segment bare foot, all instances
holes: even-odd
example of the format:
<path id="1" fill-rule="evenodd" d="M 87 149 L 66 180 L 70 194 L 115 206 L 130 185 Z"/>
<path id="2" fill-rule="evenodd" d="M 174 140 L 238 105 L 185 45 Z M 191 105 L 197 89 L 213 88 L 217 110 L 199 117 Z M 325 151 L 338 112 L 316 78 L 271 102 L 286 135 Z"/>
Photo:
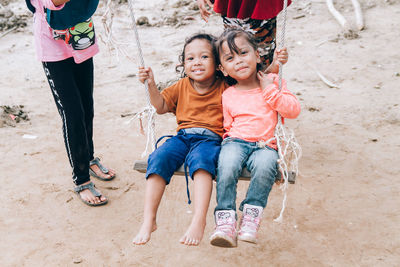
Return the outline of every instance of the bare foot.
<path id="1" fill-rule="evenodd" d="M 138 233 L 135 237 L 132 242 L 137 245 L 143 245 L 147 243 L 150 239 L 151 233 L 155 231 L 157 228 L 156 222 L 154 221 L 149 222 L 151 223 L 143 223 Z"/>
<path id="2" fill-rule="evenodd" d="M 181 243 L 190 246 L 198 246 L 200 243 L 202 239 L 204 232 L 204 231 L 206 224 L 204 223 L 196 223 L 192 221 L 192 222 L 188 229 L 184 235 L 179 241 Z"/>
<path id="3" fill-rule="evenodd" d="M 107 199 L 106 197 L 102 195 L 99 197 L 95 197 L 89 189 L 85 189 L 80 192 L 79 193 L 82 199 L 89 202 L 89 203 L 94 204 L 99 204 L 99 203 L 107 201 Z M 92 181 L 89 181 L 85 183 L 81 185 L 84 185 L 88 184 Z M 97 189 L 96 187 L 96 192 L 97 190 L 100 194 L 101 192 Z"/>
<path id="4" fill-rule="evenodd" d="M 102 177 L 104 179 L 109 179 L 114 176 L 115 176 L 115 171 L 112 169 L 108 168 L 108 173 L 103 173 L 100 169 L 96 164 L 92 164 L 94 165 L 90 165 L 89 168 L 98 176 Z"/>

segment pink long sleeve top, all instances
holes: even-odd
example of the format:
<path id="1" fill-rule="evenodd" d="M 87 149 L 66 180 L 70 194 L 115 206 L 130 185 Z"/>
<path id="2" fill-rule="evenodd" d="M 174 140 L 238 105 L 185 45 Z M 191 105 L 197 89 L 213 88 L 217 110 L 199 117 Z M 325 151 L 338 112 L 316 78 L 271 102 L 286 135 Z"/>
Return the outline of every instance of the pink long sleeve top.
<path id="1" fill-rule="evenodd" d="M 274 76 L 274 82 L 266 87 L 264 90 L 257 88 L 249 90 L 239 90 L 232 86 L 225 90 L 222 96 L 224 127 L 225 132 L 223 137 L 230 137 L 239 138 L 249 142 L 265 142 L 271 139 L 274 135 L 275 127 L 277 123 L 277 112 L 284 118 L 296 118 L 300 113 L 300 104 L 296 97 L 286 88 L 286 82 L 282 80 L 282 88 L 279 92 L 278 83 L 278 76 L 275 74 L 268 74 Z M 277 148 L 275 140 L 266 144 L 275 149 Z"/>
<path id="2" fill-rule="evenodd" d="M 52 10 L 61 10 L 65 5 L 55 6 L 51 0 L 31 0 L 32 5 L 36 8 L 33 26 L 36 51 L 38 60 L 45 62 L 49 62 L 60 61 L 72 57 L 76 63 L 80 63 L 94 56 L 99 50 L 97 43 L 83 50 L 74 50 L 62 40 L 54 40 L 52 30 L 46 20 L 46 15 L 44 8 Z"/>

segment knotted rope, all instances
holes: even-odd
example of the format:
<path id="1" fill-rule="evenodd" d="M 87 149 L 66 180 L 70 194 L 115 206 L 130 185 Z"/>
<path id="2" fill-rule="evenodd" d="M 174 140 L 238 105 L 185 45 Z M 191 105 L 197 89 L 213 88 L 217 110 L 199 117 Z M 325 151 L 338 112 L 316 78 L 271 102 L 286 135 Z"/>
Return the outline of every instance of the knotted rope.
<path id="1" fill-rule="evenodd" d="M 124 56 L 132 61 L 133 61 L 133 59 L 129 54 L 123 47 L 129 45 L 129 43 L 122 43 L 116 40 L 116 39 L 113 34 L 113 30 L 114 12 L 114 8 L 112 7 L 113 3 L 112 0 L 107 0 L 106 7 L 106 9 L 101 19 L 105 33 L 104 35 L 98 35 L 99 39 L 108 47 L 110 54 L 114 54 L 117 61 L 118 63 L 119 61 L 119 55 L 120 53 Z"/>
<path id="2" fill-rule="evenodd" d="M 289 171 L 297 176 L 298 174 L 298 161 L 301 156 L 301 148 L 297 142 L 293 131 L 286 128 L 283 124 L 281 115 L 278 112 L 278 119 L 277 124 L 275 128 L 275 138 L 277 145 L 279 157 L 278 163 L 280 172 L 281 172 L 284 181 L 280 187 L 284 194 L 282 203 L 282 207 L 279 216 L 273 221 L 281 222 L 282 220 L 283 213 L 285 209 L 287 200 L 287 194 Z M 280 49 L 284 47 L 285 36 L 287 15 L 287 7 L 288 1 L 284 0 L 284 6 L 282 14 L 282 28 L 281 30 L 279 47 Z M 282 63 L 279 62 L 279 92 L 282 88 Z"/>

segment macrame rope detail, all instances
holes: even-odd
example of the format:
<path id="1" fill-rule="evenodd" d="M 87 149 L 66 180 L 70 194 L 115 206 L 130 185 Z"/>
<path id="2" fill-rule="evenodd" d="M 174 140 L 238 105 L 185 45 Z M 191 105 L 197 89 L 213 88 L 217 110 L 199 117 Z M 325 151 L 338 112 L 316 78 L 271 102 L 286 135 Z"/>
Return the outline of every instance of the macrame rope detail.
<path id="1" fill-rule="evenodd" d="M 275 128 L 275 138 L 278 150 L 279 158 L 278 163 L 279 167 L 279 171 L 281 172 L 284 182 L 281 184 L 280 188 L 284 193 L 281 210 L 279 215 L 274 221 L 278 222 L 282 222 L 283 213 L 286 207 L 287 198 L 287 194 L 289 171 L 294 173 L 298 176 L 298 161 L 301 156 L 301 148 L 297 142 L 293 131 L 288 129 L 283 125 L 281 116 L 278 112 L 278 119 L 277 124 Z M 281 31 L 279 47 L 280 49 L 284 47 L 285 36 L 287 15 L 287 7 L 288 1 L 284 0 L 284 6 L 282 16 L 282 27 Z M 279 61 L 279 92 L 282 88 L 282 65 Z"/>
<path id="2" fill-rule="evenodd" d="M 101 19 L 105 33 L 103 38 L 103 35 L 99 35 L 100 40 L 106 45 L 108 49 L 110 54 L 114 54 L 116 58 L 117 62 L 119 62 L 119 55 L 120 53 L 127 58 L 133 62 L 133 58 L 126 52 L 126 50 L 121 47 L 129 45 L 128 43 L 124 43 L 118 42 L 115 38 L 113 34 L 113 30 L 114 10 L 112 7 L 112 0 L 107 0 L 106 7 L 106 9 L 103 15 L 102 15 Z"/>

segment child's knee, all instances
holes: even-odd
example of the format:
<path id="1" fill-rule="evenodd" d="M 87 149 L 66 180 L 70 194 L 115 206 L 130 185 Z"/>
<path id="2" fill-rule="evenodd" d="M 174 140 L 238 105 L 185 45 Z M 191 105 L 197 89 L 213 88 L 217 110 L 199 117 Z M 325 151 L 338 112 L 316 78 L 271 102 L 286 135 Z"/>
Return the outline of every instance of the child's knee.
<path id="1" fill-rule="evenodd" d="M 223 162 L 222 164 L 218 165 L 218 169 L 217 173 L 218 177 L 218 181 L 224 181 L 228 179 L 228 180 L 233 178 L 239 176 L 240 166 L 239 164 L 232 164 L 232 162 Z"/>
<path id="2" fill-rule="evenodd" d="M 200 169 L 195 170 L 192 175 L 194 179 L 198 177 L 199 178 L 206 179 L 210 179 L 211 181 L 212 177 L 212 174 L 208 171 L 200 168 Z"/>

